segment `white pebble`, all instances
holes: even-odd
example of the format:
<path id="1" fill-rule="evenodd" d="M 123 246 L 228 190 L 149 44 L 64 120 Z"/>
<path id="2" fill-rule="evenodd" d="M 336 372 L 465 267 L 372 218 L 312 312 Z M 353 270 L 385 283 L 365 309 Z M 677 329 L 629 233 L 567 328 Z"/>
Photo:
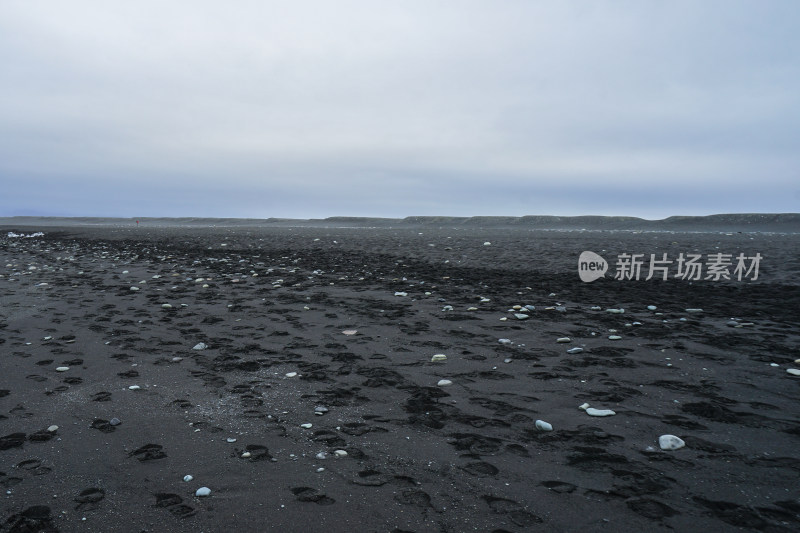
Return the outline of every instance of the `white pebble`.
<path id="1" fill-rule="evenodd" d="M 607 339 L 612 340 L 618 340 L 622 339 L 622 337 L 618 335 L 611 335 L 607 337 L 609 338 Z"/>
<path id="2" fill-rule="evenodd" d="M 193 480 L 193 476 L 189 475 L 185 475 L 183 479 L 184 482 L 189 482 Z"/>
<path id="3" fill-rule="evenodd" d="M 136 385 L 132 385 L 128 387 L 128 389 L 133 391 L 138 390 L 141 388 L 140 386 Z"/>
<path id="4" fill-rule="evenodd" d="M 394 296 L 398 296 L 403 297 L 408 296 L 407 292 L 406 292 L 399 291 L 394 293 Z"/>
<path id="5" fill-rule="evenodd" d="M 52 425 L 47 428 L 48 433 L 49 432 L 52 433 L 56 432 L 59 428 L 60 427 L 56 425 Z"/>
<path id="6" fill-rule="evenodd" d="M 579 409 L 585 410 L 589 408 L 589 404 L 587 403 L 585 403 L 581 405 L 580 404 Z"/>
<path id="7" fill-rule="evenodd" d="M 577 354 L 583 352 L 583 349 L 579 347 L 575 347 L 568 349 L 566 353 L 571 354 Z"/>
<path id="8" fill-rule="evenodd" d="M 292 378 L 297 376 L 297 372 L 290 372 L 285 374 L 285 376 L 288 378 Z"/>
<path id="9" fill-rule="evenodd" d="M 65 366 L 61 366 L 54 369 L 58 372 L 65 372 L 69 370 L 69 367 Z"/>
<path id="10" fill-rule="evenodd" d="M 252 452 L 244 452 L 243 454 L 242 452 L 241 458 L 250 458 L 252 454 L 250 453 Z"/>
<path id="11" fill-rule="evenodd" d="M 205 343 L 201 342 L 200 342 L 193 347 L 193 350 L 203 350 L 207 348 L 208 347 Z"/>
<path id="12" fill-rule="evenodd" d="M 799 376 L 800 376 L 800 369 L 790 368 L 786 370 L 790 375 Z"/>
<path id="13" fill-rule="evenodd" d="M 235 438 L 230 437 L 225 440 L 229 443 L 234 443 L 238 440 Z"/>
<path id="14" fill-rule="evenodd" d="M 451 380 L 443 379 L 436 384 L 441 387 L 446 386 L 448 386 L 452 384 L 452 382 Z"/>
<path id="15" fill-rule="evenodd" d="M 334 451 L 334 455 L 338 458 L 342 458 L 347 456 L 349 454 L 344 450 L 339 449 Z"/>
<path id="16" fill-rule="evenodd" d="M 545 431 L 548 432 L 553 430 L 553 429 L 552 425 L 542 420 L 536 420 L 535 423 L 535 427 L 541 431 Z"/>
<path id="17" fill-rule="evenodd" d="M 432 356 L 431 361 L 433 362 L 437 362 L 446 361 L 448 357 L 444 354 L 436 354 Z"/>
<path id="18" fill-rule="evenodd" d="M 648 304 L 647 309 L 651 311 L 655 311 L 657 308 L 657 306 L 653 305 L 649 305 Z"/>
<path id="19" fill-rule="evenodd" d="M 586 408 L 586 413 L 591 416 L 599 417 L 612 416 L 616 414 L 615 411 L 608 409 L 597 409 L 590 407 Z"/>
<path id="20" fill-rule="evenodd" d="M 606 309 L 606 312 L 614 314 L 622 314 L 624 313 L 624 309 L 620 308 L 608 308 L 610 309 Z"/>
<path id="21" fill-rule="evenodd" d="M 559 343 L 567 343 L 571 342 L 571 339 L 568 337 L 563 337 L 556 339 L 556 342 Z"/>
<path id="22" fill-rule="evenodd" d="M 300 425 L 300 427 L 306 429 L 310 429 L 312 426 L 312 424 L 310 423 L 304 423 Z"/>
<path id="23" fill-rule="evenodd" d="M 659 437 L 659 445 L 662 450 L 676 450 L 681 448 L 685 446 L 685 442 L 677 436 L 667 434 Z"/>
<path id="24" fill-rule="evenodd" d="M 514 316 L 519 320 L 525 320 L 529 318 L 529 315 L 520 313 L 515 313 Z"/>
<path id="25" fill-rule="evenodd" d="M 197 489 L 196 493 L 195 493 L 197 497 L 205 497 L 210 495 L 212 490 L 207 487 L 202 487 L 198 489 Z"/>

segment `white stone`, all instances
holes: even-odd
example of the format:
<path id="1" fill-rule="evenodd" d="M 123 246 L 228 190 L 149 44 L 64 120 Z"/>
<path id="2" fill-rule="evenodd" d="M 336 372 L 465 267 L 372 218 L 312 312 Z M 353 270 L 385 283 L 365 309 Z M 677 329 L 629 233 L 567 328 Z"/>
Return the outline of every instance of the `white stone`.
<path id="1" fill-rule="evenodd" d="M 605 311 L 614 314 L 622 314 L 624 313 L 624 309 L 620 308 L 610 308 Z"/>
<path id="2" fill-rule="evenodd" d="M 563 337 L 556 339 L 556 342 L 559 343 L 567 343 L 571 342 L 571 339 L 568 337 Z"/>
<path id="3" fill-rule="evenodd" d="M 163 303 L 161 307 L 164 309 L 171 309 L 174 307 L 170 304 L 166 303 L 164 305 Z"/>
<path id="4" fill-rule="evenodd" d="M 432 356 L 431 361 L 433 362 L 437 362 L 446 361 L 448 357 L 444 354 L 436 354 Z"/>
<path id="5" fill-rule="evenodd" d="M 194 479 L 193 476 L 189 475 L 185 475 L 183 479 L 184 482 L 189 482 L 193 480 Z"/>
<path id="6" fill-rule="evenodd" d="M 591 416 L 599 417 L 612 416 L 616 414 L 613 410 L 607 409 L 597 409 L 590 407 L 586 408 L 586 413 Z"/>
<path id="7" fill-rule="evenodd" d="M 136 385 L 132 385 L 128 387 L 128 389 L 133 391 L 138 390 L 141 388 L 140 386 Z"/>
<path id="8" fill-rule="evenodd" d="M 230 437 L 225 440 L 229 443 L 234 443 L 238 440 L 235 438 Z"/>
<path id="9" fill-rule="evenodd" d="M 800 376 L 800 369 L 790 368 L 786 370 L 790 375 L 799 376 Z"/>
<path id="10" fill-rule="evenodd" d="M 657 308 L 657 306 L 653 305 L 649 305 L 648 304 L 647 309 L 651 311 L 655 311 Z"/>
<path id="11" fill-rule="evenodd" d="M 667 434 L 659 437 L 659 445 L 662 450 L 676 450 L 685 447 L 685 442 L 677 436 Z"/>
<path id="12" fill-rule="evenodd" d="M 195 493 L 197 497 L 206 497 L 210 495 L 212 490 L 207 487 L 202 487 L 198 489 L 197 489 L 196 493 Z"/>
<path id="13" fill-rule="evenodd" d="M 205 343 L 201 342 L 200 342 L 193 347 L 193 350 L 204 350 L 208 347 Z"/>
<path id="14" fill-rule="evenodd" d="M 69 370 L 69 367 L 65 366 L 61 366 L 54 369 L 58 372 L 65 372 Z"/>
<path id="15" fill-rule="evenodd" d="M 289 372 L 284 375 L 288 378 L 292 378 L 297 376 L 297 372 Z"/>
<path id="16" fill-rule="evenodd" d="M 446 386 L 448 386 L 452 384 L 452 382 L 451 380 L 443 379 L 436 384 L 441 387 Z"/>
<path id="17" fill-rule="evenodd" d="M 130 291 L 138 291 L 141 289 L 138 287 L 132 286 L 131 288 L 130 286 Z"/>
<path id="18" fill-rule="evenodd" d="M 515 313 L 514 317 L 515 316 L 518 320 L 525 320 L 529 318 L 529 315 L 520 313 Z"/>
<path id="19" fill-rule="evenodd" d="M 242 452 L 241 458 L 250 458 L 252 454 L 250 453 L 252 452 L 244 452 L 243 454 Z"/>
<path id="20" fill-rule="evenodd" d="M 52 433 L 56 432 L 59 428 L 60 427 L 56 425 L 52 425 L 47 428 L 48 433 L 49 432 Z"/>
<path id="21" fill-rule="evenodd" d="M 306 429 L 310 429 L 312 426 L 312 424 L 310 423 L 304 423 L 300 425 L 300 427 Z"/>
<path id="22" fill-rule="evenodd" d="M 499 338 L 499 343 L 502 344 L 507 345 L 512 344 L 512 341 L 509 339 L 501 338 L 500 340 Z"/>
<path id="23" fill-rule="evenodd" d="M 703 309 L 699 308 L 688 308 L 684 311 L 691 313 L 696 313 L 703 312 Z"/>
<path id="24" fill-rule="evenodd" d="M 485 246 L 490 246 L 491 244 L 491 242 L 487 241 L 482 244 Z"/>
<path id="25" fill-rule="evenodd" d="M 618 335 L 611 335 L 607 337 L 609 338 L 607 339 L 612 340 L 618 340 L 622 339 L 622 337 Z"/>
<path id="26" fill-rule="evenodd" d="M 577 354 L 583 352 L 583 348 L 578 347 L 574 347 L 567 350 L 568 355 L 569 354 Z"/>
<path id="27" fill-rule="evenodd" d="M 581 405 L 580 404 L 579 409 L 585 410 L 589 408 L 589 404 L 587 403 L 585 403 Z"/>
<path id="28" fill-rule="evenodd" d="M 553 429 L 552 425 L 542 420 L 536 420 L 535 422 L 535 426 L 538 430 L 542 431 L 546 431 L 548 432 L 553 430 Z"/>
<path id="29" fill-rule="evenodd" d="M 338 458 L 342 458 L 347 456 L 349 454 L 344 450 L 339 449 L 334 451 L 334 455 Z"/>
<path id="30" fill-rule="evenodd" d="M 403 297 L 408 296 L 407 292 L 397 291 L 399 292 L 395 292 L 394 295 L 397 296 Z"/>

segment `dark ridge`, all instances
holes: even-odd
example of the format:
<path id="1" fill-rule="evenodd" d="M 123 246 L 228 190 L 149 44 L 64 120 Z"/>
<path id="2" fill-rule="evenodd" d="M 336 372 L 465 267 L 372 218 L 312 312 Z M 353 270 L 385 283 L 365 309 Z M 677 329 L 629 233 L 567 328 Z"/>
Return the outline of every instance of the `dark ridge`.
<path id="1" fill-rule="evenodd" d="M 388 228 L 421 227 L 508 228 L 551 230 L 615 230 L 638 231 L 725 232 L 771 232 L 800 233 L 800 213 L 753 214 L 720 214 L 704 216 L 673 216 L 660 220 L 649 220 L 635 217 L 619 216 L 555 216 L 531 215 L 518 217 L 500 216 L 449 217 L 445 216 L 411 216 L 401 219 L 374 217 L 352 217 L 340 216 L 321 219 L 256 218 L 215 218 L 193 217 L 163 218 L 154 217 L 128 218 L 73 217 L 0 217 L 0 225 L 10 229 L 55 226 L 107 226 L 130 227 L 138 220 L 141 226 L 232 227 L 353 227 L 360 228 L 381 227 Z"/>

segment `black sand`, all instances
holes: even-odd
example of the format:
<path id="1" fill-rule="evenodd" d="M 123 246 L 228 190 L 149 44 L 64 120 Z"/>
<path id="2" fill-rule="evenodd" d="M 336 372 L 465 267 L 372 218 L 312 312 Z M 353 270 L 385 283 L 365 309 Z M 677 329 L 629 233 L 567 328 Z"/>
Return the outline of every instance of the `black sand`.
<path id="1" fill-rule="evenodd" d="M 369 229 L 299 228 L 159 228 L 143 227 L 4 227 L 0 237 L 0 531 L 307 531 L 796 531 L 800 525 L 800 378 L 786 373 L 800 355 L 800 260 L 797 234 L 709 233 L 555 232 L 506 229 L 415 227 Z M 758 281 L 579 281 L 576 262 L 584 249 L 612 258 L 621 253 L 760 253 L 763 257 Z M 659 435 L 681 436 L 687 447 L 673 451 L 659 450 Z M 593 418 L 577 407 L 585 402 L 616 411 L 615 417 Z M 528 320 L 518 322 L 508 310 L 515 304 L 537 306 Z M 10 231 L 46 233 L 42 238 L 5 238 Z M 551 423 L 554 432 L 536 431 L 537 418 Z M 213 490 L 209 497 L 194 496 L 203 485 Z M 622 340 L 608 340 L 609 328 L 617 329 Z M 447 354 L 446 363 L 429 362 L 438 353 Z M 565 350 L 578 345 L 585 351 L 569 356 Z M 321 417 L 313 413 L 318 405 L 330 409 Z M 608 314 L 604 309 L 620 307 L 626 314 Z"/>

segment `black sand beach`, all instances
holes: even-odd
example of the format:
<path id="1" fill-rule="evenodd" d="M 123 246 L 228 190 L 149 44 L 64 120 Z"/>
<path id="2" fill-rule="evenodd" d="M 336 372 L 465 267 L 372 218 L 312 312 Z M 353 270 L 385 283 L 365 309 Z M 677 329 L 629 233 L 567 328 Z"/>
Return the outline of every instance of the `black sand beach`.
<path id="1" fill-rule="evenodd" d="M 169 227 L 130 223 L 86 226 L 8 225 L 0 233 L 0 532 L 263 531 L 486 532 L 797 531 L 800 526 L 800 377 L 786 371 L 800 366 L 800 235 L 789 233 L 650 231 L 547 231 L 522 227 L 407 225 L 396 227 Z M 617 280 L 579 281 L 576 261 L 585 249 L 610 259 L 624 253 L 762 254 L 758 280 Z M 662 451 L 659 435 L 680 436 L 686 447 Z M 579 405 L 614 410 L 614 416 L 592 417 Z M 537 430 L 537 419 L 552 424 L 553 431 Z M 6 237 L 9 231 L 43 237 Z M 531 305 L 527 320 L 514 317 Z"/>

